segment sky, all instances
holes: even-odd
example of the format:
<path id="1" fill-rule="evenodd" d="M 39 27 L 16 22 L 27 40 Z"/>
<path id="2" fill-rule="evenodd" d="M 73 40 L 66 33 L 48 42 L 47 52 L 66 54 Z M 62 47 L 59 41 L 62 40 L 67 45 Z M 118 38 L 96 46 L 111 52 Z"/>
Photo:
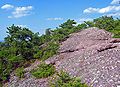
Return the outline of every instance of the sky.
<path id="1" fill-rule="evenodd" d="M 97 18 L 104 15 L 111 16 L 115 17 L 120 18 L 120 0 L 0 0 L 0 41 L 2 41 L 7 35 L 6 30 L 7 32 L 7 27 L 11 26 L 13 24 L 23 27 L 27 27 L 34 32 L 39 32 L 40 34 L 44 34 L 45 29 L 50 28 L 54 29 L 64 22 L 69 19 L 74 19 L 77 23 L 81 23 L 84 21 L 90 21 L 95 18 Z"/>

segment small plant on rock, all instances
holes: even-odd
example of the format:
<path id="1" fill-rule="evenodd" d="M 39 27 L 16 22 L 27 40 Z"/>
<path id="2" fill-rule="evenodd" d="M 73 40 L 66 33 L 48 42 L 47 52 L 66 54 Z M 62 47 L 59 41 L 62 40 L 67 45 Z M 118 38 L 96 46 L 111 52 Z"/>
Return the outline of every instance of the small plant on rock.
<path id="1" fill-rule="evenodd" d="M 79 78 L 73 78 L 69 76 L 70 75 L 65 72 L 61 71 L 62 72 L 57 75 L 58 76 L 56 80 L 52 83 L 51 82 L 50 87 L 88 87 L 84 82 L 83 84 Z"/>
<path id="2" fill-rule="evenodd" d="M 49 64 L 50 65 L 46 64 L 42 63 L 44 64 L 39 65 L 37 69 L 31 71 L 32 75 L 36 77 L 37 78 L 45 78 L 50 76 L 54 74 L 55 73 L 55 69 L 53 65 Z"/>
<path id="3" fill-rule="evenodd" d="M 25 72 L 23 67 L 19 67 L 21 68 L 17 68 L 15 71 L 15 75 L 19 77 L 19 78 L 23 78 L 24 76 L 24 74 Z"/>

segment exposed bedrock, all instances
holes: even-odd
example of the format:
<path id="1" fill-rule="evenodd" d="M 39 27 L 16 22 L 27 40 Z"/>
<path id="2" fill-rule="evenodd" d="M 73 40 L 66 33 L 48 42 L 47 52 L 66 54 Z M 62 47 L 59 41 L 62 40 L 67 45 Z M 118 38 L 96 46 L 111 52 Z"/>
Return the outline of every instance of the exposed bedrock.
<path id="1" fill-rule="evenodd" d="M 61 43 L 63 44 L 60 46 L 59 53 L 58 55 L 52 57 L 45 61 L 46 63 L 50 64 L 50 63 L 55 65 L 57 70 L 64 70 L 70 74 L 70 75 L 80 77 L 82 81 L 87 83 L 89 85 L 95 87 L 115 87 L 120 86 L 120 39 L 118 39 L 112 38 L 112 34 L 102 29 L 92 28 L 88 29 L 86 29 L 81 31 L 81 32 L 71 34 L 69 38 L 65 41 Z"/>

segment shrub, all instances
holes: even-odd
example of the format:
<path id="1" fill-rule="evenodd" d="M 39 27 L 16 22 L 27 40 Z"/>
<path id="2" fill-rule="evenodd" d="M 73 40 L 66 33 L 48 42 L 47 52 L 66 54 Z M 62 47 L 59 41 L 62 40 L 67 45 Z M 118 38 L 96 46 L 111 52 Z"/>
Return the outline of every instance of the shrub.
<path id="1" fill-rule="evenodd" d="M 40 49 L 35 55 L 34 53 L 34 58 L 36 58 L 37 59 L 42 57 L 43 53 Z"/>
<path id="2" fill-rule="evenodd" d="M 49 64 L 49 65 L 42 63 L 44 64 L 39 65 L 39 68 L 36 69 L 31 71 L 32 75 L 36 77 L 37 78 L 45 78 L 54 74 L 55 73 L 55 69 L 53 65 Z"/>
<path id="3" fill-rule="evenodd" d="M 113 38 L 120 38 L 120 30 L 118 29 L 114 30 L 109 31 L 114 34 Z"/>
<path id="4" fill-rule="evenodd" d="M 19 78 L 23 78 L 24 76 L 24 74 L 25 72 L 23 67 L 19 67 L 21 68 L 17 68 L 15 71 L 15 75 L 19 77 Z"/>
<path id="5" fill-rule="evenodd" d="M 81 83 L 81 80 L 78 78 L 72 78 L 66 73 L 62 71 L 59 75 L 58 73 L 58 76 L 55 82 L 51 83 L 50 86 L 53 87 L 88 87 L 85 83 Z"/>
<path id="6" fill-rule="evenodd" d="M 42 60 L 44 61 L 45 60 L 49 58 L 50 57 L 51 57 L 56 54 L 59 47 L 59 44 L 54 42 L 50 42 L 47 46 L 42 49 L 44 51 L 40 54 L 42 54 L 41 59 Z"/>
<path id="7" fill-rule="evenodd" d="M 1 82 L 0 83 L 0 87 L 2 87 L 3 86 Z"/>

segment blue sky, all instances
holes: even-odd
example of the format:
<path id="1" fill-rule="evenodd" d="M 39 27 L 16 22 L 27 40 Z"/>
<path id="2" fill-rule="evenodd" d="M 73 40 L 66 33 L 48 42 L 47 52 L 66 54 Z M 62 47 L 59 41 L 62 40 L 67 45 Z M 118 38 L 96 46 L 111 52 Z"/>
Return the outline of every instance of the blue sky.
<path id="1" fill-rule="evenodd" d="M 120 0 L 0 0 L 0 40 L 4 40 L 3 39 L 6 35 L 6 27 L 7 27 L 13 24 L 24 27 L 28 27 L 29 28 L 34 32 L 40 32 L 40 34 L 43 34 L 46 28 L 53 28 L 58 27 L 58 25 L 64 22 L 68 19 L 73 19 L 79 23 L 81 23 L 86 20 L 91 20 L 100 16 L 105 15 L 117 17 L 119 18 L 120 16 L 120 3 L 119 5 Z"/>

